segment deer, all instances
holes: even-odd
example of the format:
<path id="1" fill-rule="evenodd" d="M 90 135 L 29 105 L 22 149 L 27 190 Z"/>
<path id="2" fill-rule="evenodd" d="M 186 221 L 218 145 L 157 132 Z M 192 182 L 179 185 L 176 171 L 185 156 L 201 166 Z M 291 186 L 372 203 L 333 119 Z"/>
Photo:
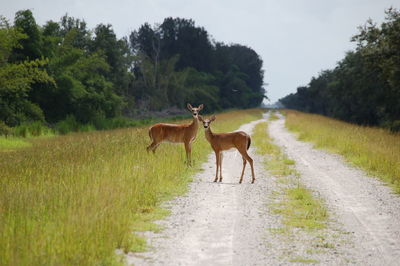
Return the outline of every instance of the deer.
<path id="1" fill-rule="evenodd" d="M 152 142 L 146 149 L 148 153 L 150 150 L 155 154 L 156 149 L 162 142 L 183 143 L 185 148 L 186 154 L 187 164 L 191 167 L 191 157 L 192 143 L 196 138 L 199 124 L 198 119 L 199 112 L 203 109 L 204 105 L 202 104 L 196 108 L 188 103 L 187 107 L 192 114 L 193 118 L 192 122 L 188 124 L 179 124 L 159 123 L 155 124 L 149 128 L 149 136 Z"/>
<path id="2" fill-rule="evenodd" d="M 218 170 L 219 172 L 219 182 L 222 182 L 222 151 L 228 150 L 232 148 L 236 148 L 242 156 L 243 162 L 243 167 L 239 182 L 239 184 L 242 184 L 244 172 L 248 161 L 251 167 L 252 177 L 252 183 L 256 182 L 255 181 L 255 177 L 253 163 L 253 159 L 248 155 L 247 151 L 251 144 L 251 137 L 246 133 L 242 131 L 226 133 L 213 133 L 210 126 L 211 123 L 217 119 L 214 115 L 209 119 L 205 119 L 199 115 L 199 121 L 201 121 L 205 130 L 205 136 L 207 140 L 210 144 L 215 153 L 216 159 L 216 174 L 214 182 L 218 182 Z"/>

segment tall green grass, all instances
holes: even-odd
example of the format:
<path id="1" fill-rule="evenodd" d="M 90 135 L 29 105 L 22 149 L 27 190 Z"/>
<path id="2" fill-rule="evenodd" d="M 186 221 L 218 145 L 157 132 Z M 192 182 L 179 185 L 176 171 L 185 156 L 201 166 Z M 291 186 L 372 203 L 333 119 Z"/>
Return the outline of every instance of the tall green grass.
<path id="1" fill-rule="evenodd" d="M 39 136 L 54 135 L 54 134 L 53 130 L 44 125 L 43 124 L 43 123 L 39 121 L 34 121 L 36 122 L 26 123 L 22 124 L 14 128 L 13 129 L 13 135 L 26 138 L 34 136 L 35 137 Z"/>
<path id="2" fill-rule="evenodd" d="M 79 123 L 73 115 L 68 115 L 65 119 L 55 124 L 55 131 L 60 134 L 66 134 L 72 132 L 85 132 L 97 130 L 108 130 L 120 128 L 134 127 L 143 126 L 159 122 L 168 122 L 179 121 L 190 118 L 192 116 L 188 113 L 184 115 L 179 115 L 171 117 L 166 117 L 162 118 L 154 117 L 143 119 L 134 119 L 126 117 L 114 117 L 112 118 L 98 117 L 89 123 Z"/>
<path id="3" fill-rule="evenodd" d="M 290 130 L 300 134 L 298 139 L 313 142 L 319 148 L 324 148 L 336 153 L 343 155 L 346 159 L 355 165 L 367 171 L 368 173 L 379 177 L 384 181 L 392 185 L 396 192 L 400 194 L 400 133 L 392 133 L 385 129 L 360 126 L 336 120 L 318 115 L 302 113 L 296 111 L 286 110 L 286 127 Z"/>
<path id="4" fill-rule="evenodd" d="M 0 136 L 6 137 L 10 136 L 24 138 L 47 136 L 53 136 L 59 134 L 63 135 L 74 132 L 86 132 L 98 130 L 109 130 L 113 129 L 143 126 L 159 122 L 169 122 L 178 121 L 189 118 L 192 115 L 189 114 L 185 115 L 180 115 L 164 118 L 156 118 L 156 117 L 144 119 L 133 119 L 126 117 L 117 117 L 111 118 L 99 117 L 88 123 L 82 123 L 76 120 L 76 118 L 72 115 L 68 115 L 65 119 L 60 121 L 55 124 L 48 126 L 40 121 L 26 122 L 13 128 L 9 127 L 2 121 L 0 121 Z"/>
<path id="5" fill-rule="evenodd" d="M 29 147 L 31 146 L 31 143 L 23 139 L 14 137 L 8 137 L 0 136 L 0 152 L 4 152 L 20 148 Z"/>
<path id="6" fill-rule="evenodd" d="M 31 146 L 31 142 L 34 142 L 37 137 L 52 137 L 58 135 L 63 135 L 75 132 L 88 132 L 98 130 L 108 130 L 120 128 L 136 127 L 143 126 L 162 121 L 162 118 L 155 118 L 136 120 L 125 117 L 105 118 L 101 117 L 90 123 L 82 124 L 77 121 L 74 116 L 70 115 L 64 119 L 53 125 L 51 128 L 39 121 L 27 122 L 12 128 L 8 127 L 4 122 L 0 121 L 0 152 L 8 151 Z M 165 118 L 165 122 L 169 122 L 178 121 L 191 116 L 189 115 L 181 115 L 172 117 Z"/>
<path id="7" fill-rule="evenodd" d="M 120 262 L 114 251 L 119 248 L 125 251 L 144 249 L 144 240 L 131 232 L 153 226 L 147 222 L 160 214 L 159 206 L 162 201 L 185 191 L 192 175 L 211 150 L 201 129 L 193 146 L 194 168 L 187 168 L 184 162 L 185 156 L 183 145 L 161 144 L 155 155 L 145 153 L 145 147 L 150 143 L 147 127 L 83 133 L 77 133 L 51 138 L 43 138 L 35 140 L 32 147 L 0 154 L 0 265 L 108 265 Z M 216 131 L 232 131 L 242 124 L 261 117 L 261 110 L 248 110 L 220 114 L 214 126 Z"/>

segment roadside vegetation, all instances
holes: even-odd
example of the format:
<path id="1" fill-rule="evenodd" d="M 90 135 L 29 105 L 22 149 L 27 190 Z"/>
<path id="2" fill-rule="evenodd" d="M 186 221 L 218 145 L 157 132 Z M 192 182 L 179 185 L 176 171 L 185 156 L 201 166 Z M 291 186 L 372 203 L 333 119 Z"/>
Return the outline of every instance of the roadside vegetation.
<path id="1" fill-rule="evenodd" d="M 26 140 L 20 138 L 12 137 L 8 137 L 0 136 L 0 151 L 7 151 L 19 148 L 27 147 L 31 146 L 31 143 Z"/>
<path id="2" fill-rule="evenodd" d="M 311 233 L 317 236 L 309 243 L 303 243 L 310 246 L 308 249 L 310 254 L 314 253 L 323 252 L 323 248 L 334 247 L 333 245 L 326 242 L 323 233 L 320 229 L 326 228 L 328 220 L 328 213 L 321 198 L 317 197 L 312 191 L 304 187 L 301 183 L 299 174 L 293 167 L 295 162 L 287 157 L 278 146 L 274 144 L 267 131 L 268 123 L 263 122 L 256 125 L 252 137 L 257 148 L 256 152 L 265 157 L 265 168 L 276 178 L 276 182 L 280 183 L 280 190 L 272 192 L 273 202 L 270 206 L 272 212 L 281 215 L 282 223 L 282 228 L 270 228 L 274 232 L 279 233 L 285 236 L 282 240 L 289 241 L 295 241 L 296 237 L 300 230 L 306 233 Z M 294 257 L 288 260 L 292 262 L 304 262 L 315 263 L 319 261 L 311 258 L 303 258 L 295 255 L 296 250 L 291 250 L 289 255 Z M 275 120 L 277 115 L 272 115 L 270 119 Z"/>
<path id="3" fill-rule="evenodd" d="M 329 118 L 319 115 L 303 113 L 286 109 L 286 127 L 290 130 L 299 134 L 299 139 L 301 140 L 313 142 L 317 148 L 322 148 L 327 149 L 332 152 L 341 154 L 350 162 L 366 171 L 371 175 L 376 176 L 391 185 L 396 192 L 400 194 L 400 133 L 392 133 L 387 130 L 379 128 L 359 126 Z"/>
<path id="4" fill-rule="evenodd" d="M 36 138 L 50 137 L 54 137 L 58 135 L 63 135 L 75 132 L 89 132 L 99 130 L 107 130 L 123 128 L 145 126 L 160 122 L 174 122 L 189 118 L 192 116 L 188 113 L 187 115 L 182 115 L 160 118 L 153 117 L 144 119 L 137 120 L 124 117 L 120 117 L 107 119 L 105 118 L 96 120 L 96 123 L 88 123 L 84 124 L 77 121 L 73 116 L 69 116 L 64 120 L 60 121 L 51 128 L 38 121 L 35 122 L 25 123 L 15 127 L 9 127 L 0 121 L 0 152 L 9 151 L 17 148 L 30 147 Z"/>
<path id="5" fill-rule="evenodd" d="M 90 265 L 117 264 L 123 261 L 114 254 L 117 248 L 125 252 L 146 249 L 145 241 L 132 231 L 161 229 L 150 222 L 154 219 L 161 217 L 168 212 L 159 207 L 161 202 L 185 191 L 192 175 L 206 158 L 211 149 L 204 138 L 204 132 L 200 128 L 193 150 L 194 168 L 187 168 L 184 162 L 185 156 L 183 145 L 161 144 L 155 155 L 146 153 L 145 148 L 150 142 L 147 127 L 132 128 L 71 134 L 49 138 L 36 138 L 32 140 L 32 146 L 1 153 L 0 168 L 0 265 Z M 261 111 L 256 109 L 217 114 L 218 120 L 214 126 L 216 131 L 232 131 L 242 124 L 261 117 Z"/>
<path id="6" fill-rule="evenodd" d="M 311 79 L 308 85 L 297 88 L 297 92 L 290 94 L 279 100 L 286 108 L 295 109 L 299 111 L 319 114 L 357 124 L 382 127 L 395 132 L 400 131 L 400 106 L 399 102 L 400 96 L 400 44 L 399 40 L 400 32 L 400 10 L 392 7 L 385 10 L 385 20 L 379 25 L 370 19 L 362 26 L 358 28 L 358 33 L 352 37 L 352 41 L 356 43 L 356 48 L 352 51 L 347 52 L 344 58 L 332 69 L 321 71 L 318 76 Z"/>
<path id="7" fill-rule="evenodd" d="M 15 127 L 26 123 L 37 122 L 54 125 L 58 131 L 68 130 L 72 122 L 89 125 L 79 131 L 86 131 L 92 127 L 99 129 L 109 128 L 109 124 L 125 122 L 123 116 L 137 119 L 148 117 L 151 113 L 177 109 L 185 109 L 186 104 L 205 104 L 207 112 L 215 112 L 235 108 L 241 109 L 258 107 L 266 95 L 263 86 L 263 62 L 259 55 L 250 47 L 238 44 L 225 44 L 212 38 L 204 27 L 198 25 L 191 19 L 167 17 L 153 26 L 145 22 L 126 36 L 117 37 L 112 25 L 101 23 L 90 29 L 84 19 L 71 17 L 66 14 L 57 21 L 48 20 L 44 25 L 38 25 L 31 9 L 18 10 L 13 21 L 9 21 L 0 14 L 0 120 L 10 127 Z"/>
<path id="8" fill-rule="evenodd" d="M 278 120 L 279 118 L 276 113 L 278 111 L 274 110 L 271 110 L 270 112 L 269 121 L 271 121 Z"/>

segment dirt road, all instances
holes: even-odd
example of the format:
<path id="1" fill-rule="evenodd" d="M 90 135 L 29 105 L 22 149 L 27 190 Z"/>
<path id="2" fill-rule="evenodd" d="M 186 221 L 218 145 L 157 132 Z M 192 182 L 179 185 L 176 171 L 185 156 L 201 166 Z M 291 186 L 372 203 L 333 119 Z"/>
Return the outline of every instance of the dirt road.
<path id="1" fill-rule="evenodd" d="M 319 192 L 326 201 L 331 211 L 343 225 L 343 229 L 353 234 L 355 261 L 360 264 L 375 265 L 400 265 L 400 197 L 391 193 L 391 189 L 376 179 L 369 177 L 362 171 L 350 166 L 339 156 L 331 154 L 321 150 L 313 149 L 311 144 L 297 141 L 294 135 L 288 132 L 284 126 L 284 118 L 271 123 L 269 128 L 270 134 L 275 140 L 278 145 L 282 146 L 290 158 L 296 161 L 296 168 L 301 174 L 302 182 L 310 188 Z"/>
<path id="2" fill-rule="evenodd" d="M 389 189 L 378 182 L 349 167 L 337 156 L 313 149 L 311 145 L 297 141 L 293 135 L 286 131 L 282 119 L 272 122 L 269 129 L 277 144 L 283 146 L 290 158 L 295 160 L 302 182 L 325 198 L 332 218 L 323 233 L 324 237 L 335 244 L 323 252 L 310 253 L 310 243 L 321 237 L 299 231 L 293 237 L 278 234 L 273 230 L 282 227 L 280 216 L 271 212 L 270 205 L 274 199 L 271 195 L 280 189 L 279 180 L 265 171 L 262 158 L 254 153 L 254 147 L 250 147 L 250 156 L 255 160 L 256 184 L 250 184 L 250 168 L 246 170 L 243 184 L 238 184 L 242 163 L 241 156 L 235 151 L 224 152 L 223 160 L 223 183 L 213 183 L 215 172 L 215 156 L 211 153 L 208 160 L 202 167 L 203 171 L 196 175 L 187 194 L 167 203 L 171 210 L 171 214 L 167 219 L 157 222 L 165 228 L 160 234 L 146 232 L 145 236 L 149 239 L 150 251 L 143 253 L 131 253 L 126 256 L 127 264 L 144 265 L 284 265 L 305 262 L 297 258 L 313 258 L 309 262 L 318 262 L 324 265 L 352 264 L 375 265 L 397 265 L 400 260 L 400 201 L 398 197 L 391 194 Z M 240 129 L 250 134 L 259 120 L 242 126 Z"/>
<path id="3" fill-rule="evenodd" d="M 165 220 L 158 223 L 167 228 L 160 234 L 147 233 L 150 245 L 154 248 L 149 252 L 128 255 L 128 263 L 140 265 L 252 265 L 256 258 L 260 265 L 268 264 L 269 259 L 264 257 L 263 239 L 268 225 L 266 221 L 270 220 L 265 202 L 271 180 L 264 175 L 261 160 L 256 160 L 255 166 L 256 184 L 250 184 L 251 178 L 250 169 L 246 169 L 243 183 L 239 185 L 238 183 L 242 167 L 242 157 L 235 151 L 224 152 L 222 167 L 223 183 L 213 183 L 215 175 L 215 154 L 210 154 L 208 161 L 202 167 L 203 171 L 196 176 L 187 195 L 178 198 L 170 203 L 172 214 Z M 254 125 L 261 121 L 255 121 L 241 127 L 240 130 L 250 133 Z M 253 148 L 250 148 L 250 156 L 254 157 Z"/>

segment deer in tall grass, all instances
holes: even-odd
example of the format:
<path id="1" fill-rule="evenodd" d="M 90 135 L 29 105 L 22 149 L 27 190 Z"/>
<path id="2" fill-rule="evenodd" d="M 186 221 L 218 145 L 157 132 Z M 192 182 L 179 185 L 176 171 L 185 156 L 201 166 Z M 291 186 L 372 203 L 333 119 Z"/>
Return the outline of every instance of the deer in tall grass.
<path id="1" fill-rule="evenodd" d="M 187 107 L 192 114 L 193 118 L 192 122 L 188 124 L 180 124 L 158 123 L 154 125 L 149 128 L 149 136 L 152 142 L 147 148 L 147 152 L 151 151 L 155 152 L 160 143 L 165 142 L 180 143 L 184 143 L 185 150 L 186 152 L 187 164 L 191 166 L 191 157 L 192 143 L 195 139 L 197 134 L 198 128 L 198 118 L 199 112 L 203 109 L 204 105 L 202 104 L 196 108 L 191 106 L 191 104 L 187 104 Z"/>
<path id="2" fill-rule="evenodd" d="M 217 134 L 212 132 L 210 124 L 217 119 L 214 115 L 209 119 L 205 119 L 199 115 L 199 119 L 203 124 L 205 131 L 205 136 L 215 153 L 216 159 L 216 176 L 214 182 L 218 182 L 218 170 L 219 172 L 219 182 L 222 182 L 222 151 L 228 150 L 232 148 L 236 148 L 242 156 L 243 162 L 243 167 L 239 183 L 242 183 L 245 168 L 248 161 L 251 167 L 252 176 L 252 180 L 251 184 L 255 182 L 255 177 L 253 163 L 253 159 L 248 155 L 247 151 L 251 144 L 251 140 L 250 136 L 246 133 L 242 131 L 227 133 L 221 133 Z"/>

